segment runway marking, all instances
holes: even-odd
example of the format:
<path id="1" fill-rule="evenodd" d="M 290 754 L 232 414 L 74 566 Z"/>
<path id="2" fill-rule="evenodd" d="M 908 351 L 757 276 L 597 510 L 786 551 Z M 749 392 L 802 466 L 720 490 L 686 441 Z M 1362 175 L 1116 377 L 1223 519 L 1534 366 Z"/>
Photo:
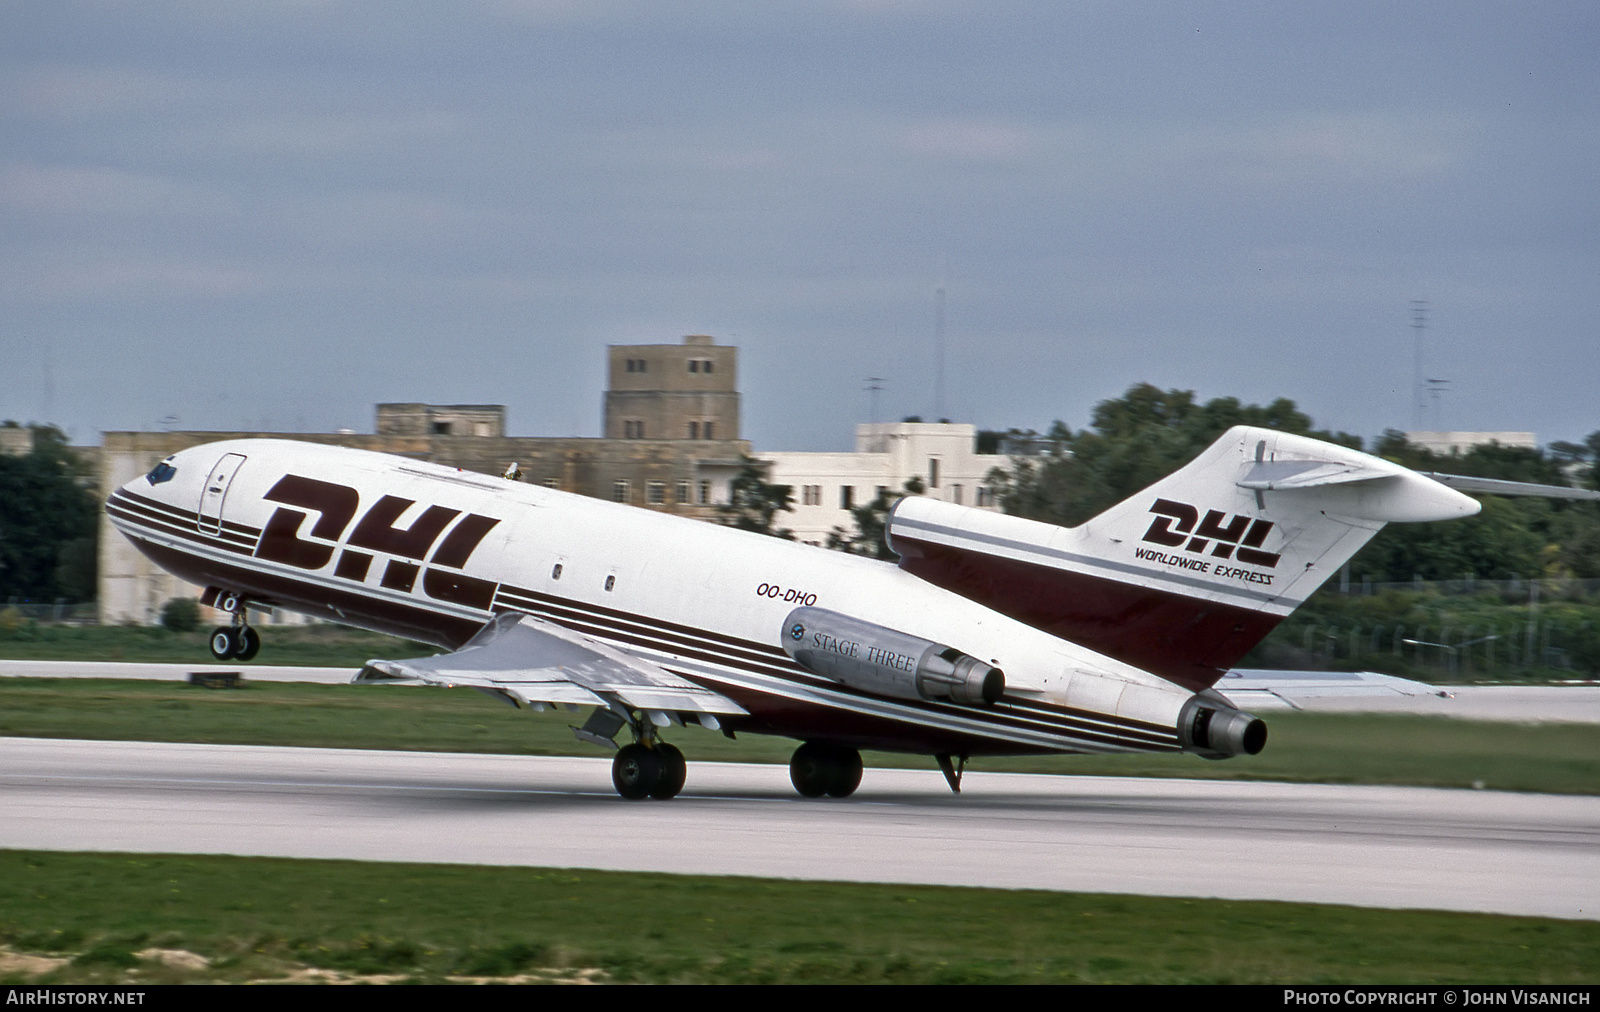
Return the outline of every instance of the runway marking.
<path id="1" fill-rule="evenodd" d="M 471 787 L 447 785 L 405 785 L 352 782 L 247 780 L 199 778 L 104 776 L 73 774 L 0 774 L 0 783 L 44 787 L 55 781 L 102 783 L 108 786 L 129 785 L 154 785 L 297 788 L 318 789 L 380 790 L 395 792 L 489 794 L 589 797 L 618 800 L 614 791 L 561 790 L 515 787 Z M 789 804 L 799 804 L 807 800 L 782 796 L 760 796 L 704 795 L 687 791 L 677 795 L 677 800 L 761 803 L 777 801 Z M 833 799 L 835 804 L 841 801 L 860 807 L 911 807 L 905 802 Z"/>

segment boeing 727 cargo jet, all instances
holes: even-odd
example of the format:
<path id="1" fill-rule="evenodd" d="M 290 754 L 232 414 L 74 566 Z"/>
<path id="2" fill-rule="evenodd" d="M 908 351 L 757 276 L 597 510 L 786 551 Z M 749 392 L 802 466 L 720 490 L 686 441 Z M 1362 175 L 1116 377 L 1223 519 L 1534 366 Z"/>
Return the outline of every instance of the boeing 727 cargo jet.
<path id="1" fill-rule="evenodd" d="M 277 607 L 434 644 L 448 652 L 432 657 L 371 661 L 355 680 L 474 687 L 519 707 L 589 709 L 578 737 L 616 750 L 612 779 L 624 798 L 672 798 L 686 779 L 683 754 L 663 737 L 681 727 L 799 738 L 790 775 L 801 795 L 847 797 L 861 782 L 863 747 L 933 755 L 955 791 L 969 757 L 996 754 L 1188 752 L 1215 759 L 1261 751 L 1267 728 L 1213 689 L 1217 680 L 1388 522 L 1445 520 L 1477 513 L 1477 502 L 1437 481 L 1345 447 L 1263 429 L 1236 427 L 1175 474 L 1078 527 L 1064 528 L 919 497 L 900 499 L 887 526 L 896 565 L 400 457 L 282 440 L 235 440 L 185 449 L 113 493 L 106 506 L 114 525 L 159 566 L 206 589 L 201 600 L 234 616 L 211 637 L 216 657 L 249 660 L 261 645 L 247 612 Z"/>

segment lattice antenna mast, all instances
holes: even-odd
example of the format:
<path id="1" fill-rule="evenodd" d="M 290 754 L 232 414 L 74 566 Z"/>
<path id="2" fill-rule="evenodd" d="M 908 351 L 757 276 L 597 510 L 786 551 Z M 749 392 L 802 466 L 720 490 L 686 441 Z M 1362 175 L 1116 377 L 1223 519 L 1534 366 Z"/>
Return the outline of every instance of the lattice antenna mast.
<path id="1" fill-rule="evenodd" d="M 1415 432 L 1423 429 L 1428 396 L 1425 384 L 1423 363 L 1424 334 L 1427 327 L 1427 318 L 1430 304 L 1425 300 L 1412 300 L 1410 304 L 1411 316 L 1411 326 L 1414 332 L 1414 371 L 1412 405 L 1412 427 Z"/>
<path id="2" fill-rule="evenodd" d="M 945 358 L 945 289 L 941 283 L 936 292 L 936 317 L 935 321 L 936 369 L 934 407 L 933 419 L 938 420 L 944 417 Z"/>
<path id="3" fill-rule="evenodd" d="M 864 379 L 865 388 L 869 393 L 869 422 L 874 425 L 877 423 L 878 394 L 886 388 L 882 385 L 886 378 L 878 377 L 868 377 Z"/>

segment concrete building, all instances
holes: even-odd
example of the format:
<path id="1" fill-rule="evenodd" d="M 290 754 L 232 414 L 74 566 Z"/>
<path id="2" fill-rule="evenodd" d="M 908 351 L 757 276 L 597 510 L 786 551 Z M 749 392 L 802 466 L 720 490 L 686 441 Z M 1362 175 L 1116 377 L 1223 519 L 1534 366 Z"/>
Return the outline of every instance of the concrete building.
<path id="1" fill-rule="evenodd" d="M 1530 449 L 1538 449 L 1535 433 L 1515 431 L 1489 432 L 1447 431 L 1419 431 L 1404 433 L 1408 442 L 1437 454 L 1446 456 L 1464 454 L 1474 446 L 1498 443 L 1502 446 Z"/>
<path id="2" fill-rule="evenodd" d="M 26 426 L 8 426 L 0 426 L 0 455 L 15 456 L 26 456 L 32 453 L 34 446 L 34 435 L 32 429 Z"/>
<path id="3" fill-rule="evenodd" d="M 847 536 L 856 533 L 852 508 L 867 505 L 882 491 L 892 498 L 902 494 L 905 482 L 916 477 L 926 486 L 923 494 L 949 502 L 999 511 L 988 477 L 992 469 L 1009 465 L 1009 457 L 976 453 L 976 428 L 969 424 L 903 422 L 857 425 L 855 452 L 775 452 L 759 454 L 773 484 L 791 485 L 795 511 L 777 515 L 773 524 L 792 530 L 798 541 L 826 546 L 829 534 L 837 527 Z"/>
<path id="4" fill-rule="evenodd" d="M 716 346 L 710 336 L 695 335 L 686 337 L 681 345 L 617 345 L 608 347 L 608 386 L 604 400 L 603 434 L 608 439 L 735 440 L 739 438 L 740 396 L 737 390 L 737 347 Z"/>
<path id="5" fill-rule="evenodd" d="M 378 436 L 470 436 L 478 438 L 501 438 L 505 436 L 505 408 L 501 405 L 433 405 L 413 403 L 378 404 L 376 430 Z"/>

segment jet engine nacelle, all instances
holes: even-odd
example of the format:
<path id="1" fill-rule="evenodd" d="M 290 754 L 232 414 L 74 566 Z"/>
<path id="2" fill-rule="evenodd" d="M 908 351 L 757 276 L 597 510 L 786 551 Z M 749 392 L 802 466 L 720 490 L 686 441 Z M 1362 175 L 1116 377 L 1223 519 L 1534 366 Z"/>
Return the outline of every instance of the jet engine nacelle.
<path id="1" fill-rule="evenodd" d="M 1261 753 L 1266 741 L 1267 731 L 1265 723 L 1255 716 L 1230 705 L 1215 692 L 1208 690 L 1191 698 L 1180 713 L 1177 726 L 1181 744 L 1188 750 L 1210 759 L 1227 758 L 1243 754 L 1254 755 Z"/>
<path id="2" fill-rule="evenodd" d="M 785 619 L 781 639 L 785 650 L 797 663 L 814 673 L 864 691 L 904 699 L 941 700 L 970 705 L 994 704 L 1005 691 L 1003 671 L 946 645 L 820 608 L 803 607 L 793 610 Z"/>

